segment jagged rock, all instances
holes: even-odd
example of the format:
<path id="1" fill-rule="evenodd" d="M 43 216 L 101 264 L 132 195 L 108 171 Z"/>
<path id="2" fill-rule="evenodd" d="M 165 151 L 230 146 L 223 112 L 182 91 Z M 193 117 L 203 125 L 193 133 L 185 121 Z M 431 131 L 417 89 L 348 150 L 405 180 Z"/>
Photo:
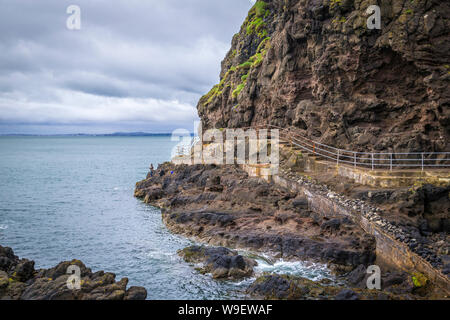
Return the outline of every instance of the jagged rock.
<path id="1" fill-rule="evenodd" d="M 124 300 L 145 300 L 147 297 L 147 293 L 146 289 L 142 287 L 132 286 L 127 290 L 125 295 Z"/>
<path id="2" fill-rule="evenodd" d="M 247 290 L 248 294 L 254 297 L 259 298 L 277 300 L 328 300 L 332 299 L 341 300 L 380 300 L 401 299 L 401 296 L 389 292 L 356 288 L 349 289 L 330 285 L 326 279 L 319 281 L 314 281 L 300 277 L 288 275 L 265 274 L 254 281 Z"/>
<path id="3" fill-rule="evenodd" d="M 124 278 L 119 281 L 115 282 L 115 274 L 99 271 L 94 273 L 79 260 L 73 260 L 69 262 L 62 262 L 53 268 L 36 270 L 34 268 L 34 261 L 30 261 L 26 259 L 19 259 L 13 252 L 11 248 L 0 246 L 0 299 L 13 300 L 125 300 L 144 300 L 147 294 L 145 288 L 139 287 L 132 287 L 127 290 L 128 279 Z M 73 265 L 78 266 L 80 270 L 81 289 L 70 289 L 67 284 L 70 274 L 67 273 L 68 267 Z"/>
<path id="4" fill-rule="evenodd" d="M 251 276 L 253 273 L 253 267 L 257 265 L 256 260 L 240 255 L 236 252 L 223 247 L 213 247 L 191 246 L 179 251 L 180 256 L 187 262 L 196 263 L 202 263 L 203 265 L 202 271 L 204 272 L 211 273 L 213 278 L 217 279 L 222 278 L 242 278 Z"/>
<path id="5" fill-rule="evenodd" d="M 344 289 L 338 293 L 335 298 L 335 300 L 359 300 L 358 294 L 355 292 L 349 289 Z"/>
<path id="6" fill-rule="evenodd" d="M 303 197 L 297 197 L 292 201 L 292 205 L 297 209 L 308 209 L 308 202 L 307 198 Z"/>

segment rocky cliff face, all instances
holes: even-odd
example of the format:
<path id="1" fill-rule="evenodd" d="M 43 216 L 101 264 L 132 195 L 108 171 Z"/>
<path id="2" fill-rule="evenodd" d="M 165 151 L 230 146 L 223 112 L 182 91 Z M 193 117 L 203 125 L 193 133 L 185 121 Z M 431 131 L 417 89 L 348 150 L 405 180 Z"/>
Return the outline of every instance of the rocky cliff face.
<path id="1" fill-rule="evenodd" d="M 222 63 L 220 83 L 199 100 L 198 109 L 204 128 L 242 127 L 268 123 L 281 126 L 295 126 L 314 139 L 339 147 L 362 151 L 373 150 L 398 152 L 450 150 L 450 19 L 450 5 L 449 1 L 402 0 L 267 0 L 256 2 L 238 33 L 234 36 L 231 48 Z M 368 30 L 366 9 L 375 3 L 381 7 L 381 30 Z"/>

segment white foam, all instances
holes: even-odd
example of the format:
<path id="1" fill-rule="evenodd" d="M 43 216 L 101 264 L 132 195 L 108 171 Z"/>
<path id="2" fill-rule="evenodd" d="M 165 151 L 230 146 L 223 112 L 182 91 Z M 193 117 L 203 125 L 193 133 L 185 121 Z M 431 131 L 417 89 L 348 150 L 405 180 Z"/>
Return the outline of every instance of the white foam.
<path id="1" fill-rule="evenodd" d="M 0 224 L 0 230 L 6 230 L 8 227 L 8 225 L 4 224 Z"/>
<path id="2" fill-rule="evenodd" d="M 255 268 L 256 273 L 263 273 L 265 272 L 277 274 L 282 274 L 293 275 L 303 277 L 314 281 L 318 281 L 325 278 L 331 279 L 333 278 L 325 264 L 301 261 L 286 261 L 282 259 L 277 260 L 272 264 L 267 261 L 268 260 L 257 259 L 258 264 Z"/>

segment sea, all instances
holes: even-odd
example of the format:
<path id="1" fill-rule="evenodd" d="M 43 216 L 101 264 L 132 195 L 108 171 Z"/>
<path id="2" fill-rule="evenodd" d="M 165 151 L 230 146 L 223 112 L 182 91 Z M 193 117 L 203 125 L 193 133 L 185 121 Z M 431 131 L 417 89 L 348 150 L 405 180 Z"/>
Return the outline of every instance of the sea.
<path id="1" fill-rule="evenodd" d="M 59 262 L 79 259 L 94 271 L 102 270 L 115 273 L 117 281 L 126 276 L 129 280 L 129 286 L 144 286 L 147 290 L 149 300 L 172 300 L 249 299 L 245 291 L 254 278 L 265 272 L 297 275 L 316 280 L 332 277 L 324 265 L 299 261 L 275 260 L 263 253 L 257 253 L 258 266 L 255 277 L 238 281 L 213 280 L 210 275 L 198 272 L 194 266 L 185 262 L 178 256 L 177 251 L 195 243 L 181 236 L 173 234 L 163 224 L 160 210 L 133 197 L 135 183 L 145 178 L 151 164 L 155 166 L 169 160 L 177 142 L 171 141 L 171 136 L 0 136 L 0 245 L 11 247 L 19 257 L 34 260 L 36 269 L 55 267 Z M 251 252 L 241 252 L 253 256 Z"/>

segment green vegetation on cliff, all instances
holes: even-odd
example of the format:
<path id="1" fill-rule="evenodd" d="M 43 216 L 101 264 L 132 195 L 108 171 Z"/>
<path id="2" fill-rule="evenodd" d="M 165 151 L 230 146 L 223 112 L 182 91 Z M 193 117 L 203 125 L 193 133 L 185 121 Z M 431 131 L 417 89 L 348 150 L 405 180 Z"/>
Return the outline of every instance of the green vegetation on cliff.
<path id="1" fill-rule="evenodd" d="M 267 9 L 267 3 L 263 1 L 257 1 L 250 11 L 248 16 L 244 23 L 246 26 L 246 30 L 248 36 L 255 33 L 261 38 L 265 38 L 268 34 L 266 27 L 266 23 L 265 19 L 270 15 L 270 10 Z"/>
<path id="2" fill-rule="evenodd" d="M 246 85 L 251 71 L 261 65 L 267 52 L 270 47 L 270 42 L 271 38 L 268 35 L 267 25 L 271 12 L 269 9 L 269 4 L 263 1 L 257 1 L 250 10 L 246 19 L 241 29 L 241 32 L 235 35 L 237 45 L 231 49 L 225 60 L 230 67 L 222 77 L 219 83 L 214 86 L 207 94 L 202 97 L 201 104 L 204 106 L 214 103 L 215 99 L 223 95 L 226 88 L 231 88 L 231 95 L 233 99 L 237 98 Z M 254 49 L 257 44 L 257 50 Z M 255 34 L 257 37 L 251 36 Z"/>
<path id="3" fill-rule="evenodd" d="M 262 40 L 257 49 L 256 53 L 252 56 L 245 62 L 240 65 L 239 64 L 239 68 L 244 69 L 248 69 L 247 73 L 241 76 L 241 81 L 233 91 L 231 96 L 236 99 L 247 83 L 247 79 L 252 69 L 258 67 L 262 62 L 267 52 L 270 47 L 270 37 L 267 37 L 263 40 Z"/>

